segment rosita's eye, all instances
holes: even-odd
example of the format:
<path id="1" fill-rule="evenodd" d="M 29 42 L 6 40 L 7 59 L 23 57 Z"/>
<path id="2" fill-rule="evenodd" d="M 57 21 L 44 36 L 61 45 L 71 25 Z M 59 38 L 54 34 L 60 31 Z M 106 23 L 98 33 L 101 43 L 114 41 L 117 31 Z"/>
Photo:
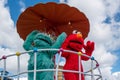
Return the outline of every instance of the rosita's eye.
<path id="1" fill-rule="evenodd" d="M 35 44 L 33 41 L 32 43 L 33 47 Z"/>

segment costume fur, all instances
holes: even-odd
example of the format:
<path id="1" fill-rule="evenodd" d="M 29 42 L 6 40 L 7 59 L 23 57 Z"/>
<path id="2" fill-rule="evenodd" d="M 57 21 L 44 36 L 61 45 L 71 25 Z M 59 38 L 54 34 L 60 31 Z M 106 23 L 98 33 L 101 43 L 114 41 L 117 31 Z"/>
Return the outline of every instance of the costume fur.
<path id="1" fill-rule="evenodd" d="M 68 36 L 62 45 L 62 48 L 68 50 L 74 50 L 72 51 L 82 52 L 82 53 L 83 54 L 87 54 L 85 55 L 91 56 L 92 53 L 94 49 L 94 42 L 88 41 L 86 45 L 84 45 L 84 41 L 81 34 L 72 34 Z M 63 55 L 61 56 L 66 58 L 66 63 L 64 67 L 62 68 L 65 70 L 74 70 L 78 71 L 79 70 L 78 65 L 79 65 L 78 62 L 78 54 L 75 54 L 67 52 L 63 52 L 62 54 Z M 79 80 L 79 74 L 75 73 L 62 72 L 64 73 L 64 76 L 65 80 Z M 85 60 L 85 61 L 89 59 L 89 58 L 82 56 L 81 55 L 81 60 Z M 80 69 L 81 67 L 81 72 L 83 72 L 83 68 L 80 60 L 80 65 L 81 65 Z M 81 80 L 84 80 L 84 76 L 85 75 L 81 74 Z M 82 48 L 84 48 L 85 52 L 83 52 L 82 51 Z"/>
<path id="2" fill-rule="evenodd" d="M 25 50 L 30 51 L 28 50 L 33 50 L 34 46 L 35 47 L 39 49 L 44 49 L 48 48 L 46 49 L 51 48 L 49 49 L 54 48 L 58 49 L 62 46 L 61 45 L 65 39 L 66 38 L 66 34 L 64 33 L 60 34 L 55 42 L 50 36 L 49 36 L 36 30 L 32 32 L 27 36 L 27 37 L 25 41 L 23 46 Z M 54 64 L 52 60 L 52 59 L 57 52 L 58 51 L 40 51 L 42 52 L 38 52 L 37 55 L 37 69 L 52 69 L 54 68 Z M 37 72 L 36 76 L 36 80 L 54 80 L 54 72 L 50 71 L 52 72 L 48 72 L 48 71 L 46 72 Z M 29 53 L 30 57 L 30 58 L 28 62 L 28 70 L 33 70 L 34 68 L 34 53 L 32 52 Z M 28 73 L 28 80 L 33 80 L 34 75 L 33 72 L 29 72 L 31 73 Z"/>

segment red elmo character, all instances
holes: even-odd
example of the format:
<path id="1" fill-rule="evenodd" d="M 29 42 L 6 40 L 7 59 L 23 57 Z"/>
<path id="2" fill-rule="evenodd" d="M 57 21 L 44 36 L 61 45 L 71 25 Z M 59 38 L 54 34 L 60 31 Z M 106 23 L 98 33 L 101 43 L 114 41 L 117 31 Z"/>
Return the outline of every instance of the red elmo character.
<path id="1" fill-rule="evenodd" d="M 77 34 L 72 34 L 68 36 L 62 45 L 62 48 L 66 50 L 71 50 L 79 52 L 82 52 L 82 53 L 83 54 L 87 54 L 85 55 L 91 56 L 94 49 L 94 42 L 88 41 L 87 42 L 86 46 L 85 44 L 84 46 L 84 41 L 81 34 L 79 33 Z M 65 70 L 74 70 L 78 71 L 79 70 L 78 65 L 79 65 L 78 62 L 78 54 L 77 54 L 66 52 L 63 51 L 62 56 L 63 57 L 67 58 L 66 59 L 66 63 L 64 67 L 62 68 Z M 79 74 L 77 73 L 63 72 L 65 80 L 79 80 Z M 81 60 L 85 60 L 85 61 L 89 60 L 89 58 L 84 56 L 81 56 Z M 81 72 L 83 72 L 83 69 L 81 61 L 80 62 L 81 67 L 80 68 Z M 84 80 L 84 74 L 81 74 L 81 80 Z M 82 47 L 85 51 L 86 52 L 83 52 L 82 51 Z"/>

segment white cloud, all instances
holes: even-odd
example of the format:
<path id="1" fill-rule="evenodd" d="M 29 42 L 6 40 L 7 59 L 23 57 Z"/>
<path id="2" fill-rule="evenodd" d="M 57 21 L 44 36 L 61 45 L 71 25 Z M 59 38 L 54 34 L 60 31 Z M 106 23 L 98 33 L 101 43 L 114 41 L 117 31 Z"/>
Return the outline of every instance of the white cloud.
<path id="1" fill-rule="evenodd" d="M 112 17 L 114 17 L 112 16 L 116 13 L 114 12 L 117 12 L 119 7 L 120 7 L 120 1 L 118 0 L 112 1 L 114 0 L 103 0 L 101 1 L 105 4 L 106 8 L 105 6 L 106 12 L 106 14 Z"/>
<path id="2" fill-rule="evenodd" d="M 7 55 L 14 54 L 18 51 L 23 51 L 22 45 L 23 41 L 19 36 L 14 25 L 14 23 L 11 18 L 9 10 L 9 7 L 5 7 L 4 4 L 6 4 L 6 1 L 4 0 L 0 0 L 0 11 L 1 9 L 0 16 L 0 59 L 3 55 Z M 15 72 L 16 69 L 14 68 L 17 66 L 16 57 L 14 57 L 7 60 L 7 70 L 9 70 Z M 20 64 L 22 64 L 21 67 L 22 69 L 26 69 L 27 61 L 28 57 L 27 55 L 22 57 L 24 58 L 20 60 L 23 62 L 25 62 Z M 3 64 L 1 60 L 0 63 L 0 67 L 3 68 Z"/>
<path id="3" fill-rule="evenodd" d="M 120 79 L 120 72 L 116 72 L 112 74 L 114 76 L 114 80 L 116 80 Z"/>
<path id="4" fill-rule="evenodd" d="M 0 45 L 5 46 L 3 47 L 7 47 L 13 49 L 17 49 L 15 50 L 19 49 L 22 42 L 22 40 L 20 40 L 19 36 L 16 31 L 16 29 L 14 25 L 14 23 L 11 18 L 9 11 L 9 8 L 4 6 L 2 1 L 0 4 L 0 11 L 1 9 L 0 16 L 0 26 L 1 24 L 0 29 Z"/>
<path id="5" fill-rule="evenodd" d="M 19 79 L 20 80 L 29 80 L 25 77 L 23 77 Z M 17 78 L 13 79 L 16 80 L 18 80 Z"/>
<path id="6" fill-rule="evenodd" d="M 20 7 L 21 7 L 20 11 L 23 12 L 25 9 L 26 8 L 24 2 L 21 0 L 19 2 Z"/>
<path id="7" fill-rule="evenodd" d="M 80 11 L 84 12 L 87 17 L 89 18 L 90 22 L 94 23 L 92 22 L 96 23 L 97 20 L 97 22 L 105 17 L 102 15 L 106 13 L 104 13 L 105 9 L 105 8 L 102 1 L 100 0 L 80 0 L 82 1 L 78 0 L 68 0 L 68 4 L 72 6 L 74 6 L 79 9 L 80 9 Z"/>

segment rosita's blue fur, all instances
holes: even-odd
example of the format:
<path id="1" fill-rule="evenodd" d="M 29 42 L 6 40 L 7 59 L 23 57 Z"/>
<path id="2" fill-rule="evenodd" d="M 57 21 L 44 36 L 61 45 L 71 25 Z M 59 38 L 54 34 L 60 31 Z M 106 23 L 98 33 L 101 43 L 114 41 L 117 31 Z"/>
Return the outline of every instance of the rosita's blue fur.
<path id="1" fill-rule="evenodd" d="M 31 50 L 35 49 L 33 48 L 35 47 L 39 49 L 43 49 L 48 48 L 46 49 L 50 48 L 50 49 L 52 48 L 59 49 L 64 41 L 66 37 L 66 34 L 64 32 L 57 37 L 56 41 L 55 41 L 49 36 L 36 30 L 35 30 L 31 32 L 27 37 L 23 45 L 24 49 L 28 51 Z M 53 69 L 54 67 L 53 56 L 58 52 L 56 51 L 40 51 L 42 52 L 38 52 L 37 55 L 37 69 Z M 37 72 L 36 76 L 36 80 L 54 80 L 54 72 L 50 72 L 46 71 L 48 72 Z M 33 52 L 29 52 L 30 58 L 28 62 L 28 70 L 33 70 L 34 68 L 34 56 Z M 28 73 L 28 80 L 33 80 L 34 75 L 33 72 L 29 72 L 31 73 Z"/>

